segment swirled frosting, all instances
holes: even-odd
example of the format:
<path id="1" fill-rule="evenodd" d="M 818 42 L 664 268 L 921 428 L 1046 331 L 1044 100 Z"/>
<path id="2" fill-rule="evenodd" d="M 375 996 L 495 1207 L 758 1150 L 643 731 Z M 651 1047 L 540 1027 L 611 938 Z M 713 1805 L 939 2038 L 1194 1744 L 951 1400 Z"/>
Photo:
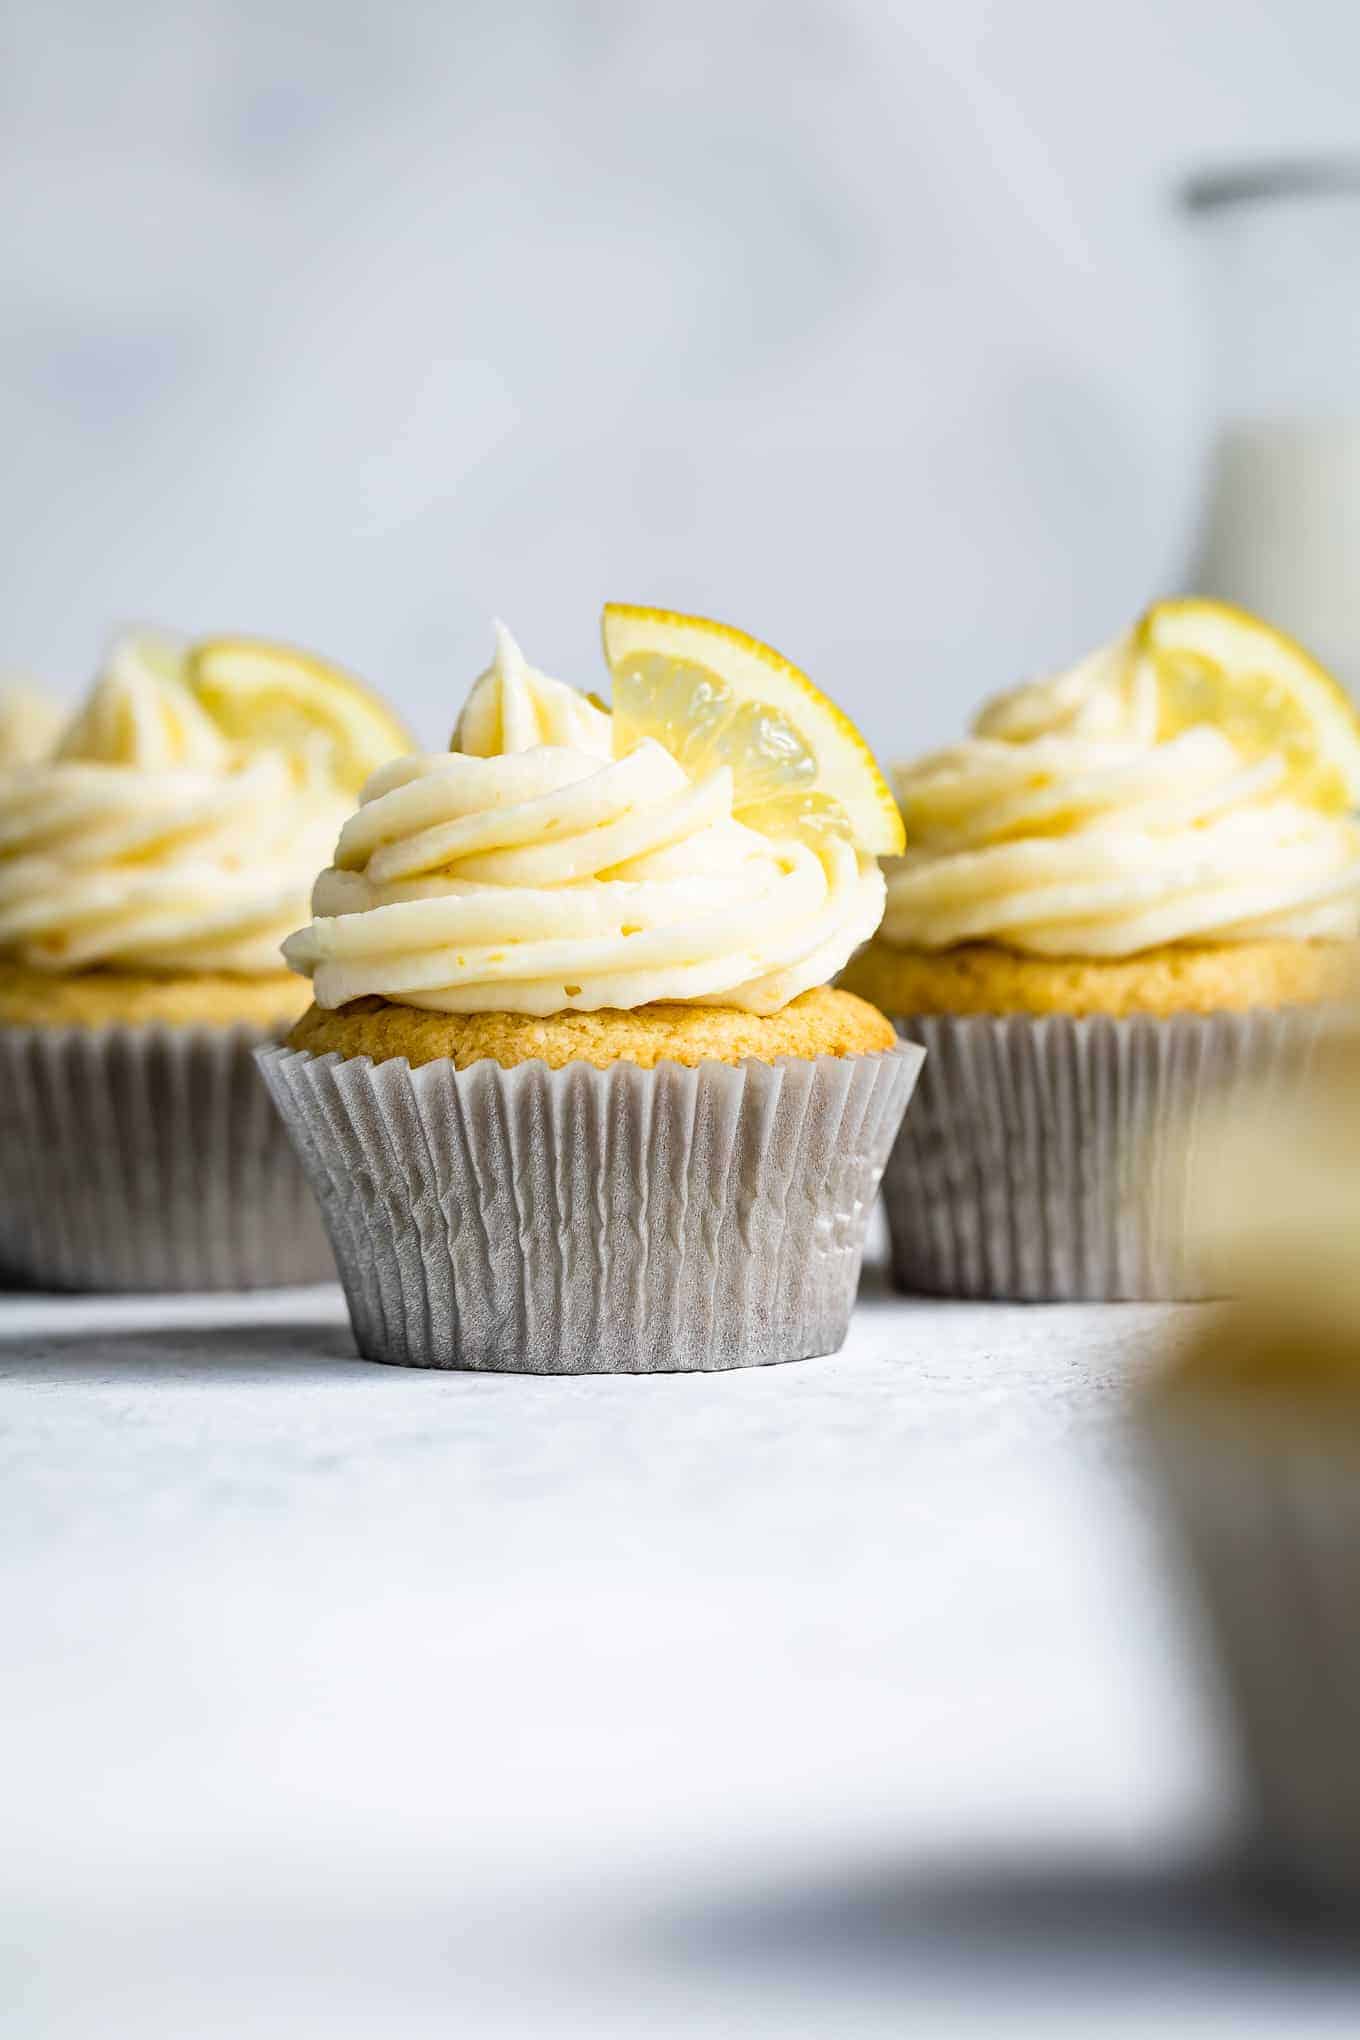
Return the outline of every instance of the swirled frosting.
<path id="1" fill-rule="evenodd" d="M 503 633 L 494 666 L 479 680 L 457 727 L 455 752 L 402 759 L 373 776 L 314 892 L 312 924 L 284 945 L 289 963 L 313 978 L 316 1003 L 332 1009 L 364 994 L 447 1012 L 510 1011 L 535 1015 L 686 1000 L 769 1014 L 833 975 L 879 922 L 884 891 L 877 865 L 836 836 L 820 844 L 764 836 L 733 819 L 733 775 L 723 766 L 695 780 L 657 743 L 645 739 L 624 757 L 613 757 L 611 719 L 574 690 L 533 671 Z"/>
<path id="2" fill-rule="evenodd" d="M 989 942 L 1029 953 L 1092 958 L 1126 956 L 1164 944 L 1242 941 L 1273 937 L 1350 939 L 1360 934 L 1360 831 L 1353 822 L 1288 797 L 1286 760 L 1278 755 L 1247 762 L 1222 731 L 1206 723 L 1159 742 L 1156 676 L 1128 660 L 1124 642 L 1105 648 L 1069 672 L 1004 694 L 982 710 L 967 741 L 896 772 L 909 849 L 889 865 L 882 939 L 898 947 L 937 950 L 968 942 Z"/>
<path id="3" fill-rule="evenodd" d="M 35 763 L 52 754 L 66 722 L 66 711 L 61 705 L 40 693 L 25 687 L 0 687 L 0 768 Z"/>
<path id="4" fill-rule="evenodd" d="M 455 728 L 451 750 L 485 758 L 544 746 L 567 749 L 604 760 L 613 756 L 611 715 L 575 689 L 531 667 L 504 623 L 496 622 L 494 661 L 475 683 Z"/>
<path id="5" fill-rule="evenodd" d="M 51 760 L 0 771 L 0 953 L 36 968 L 65 971 L 103 966 L 146 971 L 219 971 L 255 975 L 278 971 L 280 942 L 305 912 L 309 883 L 333 844 L 347 805 L 336 795 L 300 788 L 288 761 L 276 752 L 245 753 L 229 744 L 176 675 L 172 648 L 143 636 L 120 642 Z"/>

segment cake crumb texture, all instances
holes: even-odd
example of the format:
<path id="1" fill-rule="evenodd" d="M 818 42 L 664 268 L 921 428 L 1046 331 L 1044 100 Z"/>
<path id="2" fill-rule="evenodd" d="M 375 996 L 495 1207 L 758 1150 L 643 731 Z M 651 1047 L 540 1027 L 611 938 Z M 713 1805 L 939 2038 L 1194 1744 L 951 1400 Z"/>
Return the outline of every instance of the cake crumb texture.
<path id="1" fill-rule="evenodd" d="M 0 961 L 0 1025 L 98 1028 L 113 1025 L 229 1026 L 247 1024 L 269 1027 L 294 1021 L 306 1005 L 311 988 L 289 970 L 255 976 L 209 973 L 162 976 L 102 969 L 62 974 L 39 971 L 11 961 Z"/>
<path id="2" fill-rule="evenodd" d="M 1355 946 L 1348 943 L 1281 939 L 1237 944 L 1163 946 L 1126 959 L 1034 958 L 991 944 L 972 944 L 938 952 L 896 949 L 881 941 L 873 941 L 847 967 L 840 982 L 892 1015 L 1009 1013 L 1124 1016 L 1230 1012 L 1319 1003 L 1354 990 Z"/>
<path id="3" fill-rule="evenodd" d="M 718 1007 L 659 1002 L 631 1010 L 605 1009 L 537 1017 L 503 1012 L 456 1014 L 426 1011 L 367 996 L 333 1012 L 311 1006 L 293 1029 L 288 1045 L 320 1055 L 331 1052 L 381 1061 L 404 1057 L 413 1067 L 447 1058 L 460 1070 L 480 1060 L 493 1060 L 506 1069 L 536 1059 L 555 1069 L 579 1061 L 602 1068 L 623 1060 L 648 1069 L 665 1060 L 691 1066 L 713 1060 L 735 1064 L 753 1058 L 840 1056 L 879 1052 L 894 1045 L 895 1031 L 881 1013 L 852 993 L 823 987 L 804 994 L 774 1015 L 760 1016 Z"/>

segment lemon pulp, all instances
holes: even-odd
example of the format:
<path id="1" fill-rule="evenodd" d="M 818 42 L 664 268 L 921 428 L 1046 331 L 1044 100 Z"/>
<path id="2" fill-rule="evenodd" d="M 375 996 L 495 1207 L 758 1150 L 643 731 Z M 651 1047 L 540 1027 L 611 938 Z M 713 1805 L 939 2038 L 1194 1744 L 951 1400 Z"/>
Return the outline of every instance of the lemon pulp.
<path id="1" fill-rule="evenodd" d="M 1329 813 L 1360 806 L 1360 717 L 1339 683 L 1297 643 L 1251 614 L 1218 601 L 1190 598 L 1159 603 L 1147 612 L 1135 632 L 1130 658 L 1135 672 L 1150 667 L 1157 686 L 1159 738 L 1169 738 L 1194 725 L 1208 723 L 1223 731 L 1248 760 L 1278 753 L 1288 766 L 1287 793 Z"/>
<path id="2" fill-rule="evenodd" d="M 351 676 L 314 655 L 258 640 L 240 638 L 208 640 L 191 648 L 185 674 L 194 695 L 228 737 L 251 746 L 275 748 L 288 754 L 302 778 L 325 780 L 354 795 L 377 767 L 415 748 L 413 737 L 392 709 Z"/>
<path id="3" fill-rule="evenodd" d="M 707 619 L 612 603 L 603 616 L 604 645 L 612 676 L 615 754 L 623 756 L 645 737 L 658 741 L 696 778 L 723 765 L 732 770 L 735 818 L 767 835 L 814 839 L 833 832 L 849 839 L 868 855 L 896 854 L 905 844 L 901 819 L 887 783 L 854 725 L 797 668 L 759 640 Z"/>

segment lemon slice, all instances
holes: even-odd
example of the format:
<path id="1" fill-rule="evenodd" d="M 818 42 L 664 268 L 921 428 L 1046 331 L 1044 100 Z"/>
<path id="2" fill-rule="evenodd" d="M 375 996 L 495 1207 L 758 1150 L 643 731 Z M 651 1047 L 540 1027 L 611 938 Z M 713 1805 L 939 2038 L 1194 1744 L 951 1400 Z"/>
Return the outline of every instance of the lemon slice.
<path id="1" fill-rule="evenodd" d="M 414 738 L 391 709 L 359 682 L 316 656 L 263 641 L 237 638 L 208 640 L 191 648 L 185 675 L 195 696 L 229 738 L 252 747 L 283 750 L 293 761 L 301 777 L 326 780 L 354 795 L 377 767 L 416 748 Z"/>
<path id="2" fill-rule="evenodd" d="M 706 619 L 622 604 L 607 604 L 602 621 L 605 654 L 613 676 L 614 752 L 623 756 L 645 737 L 655 738 L 695 777 L 726 764 L 735 776 L 734 812 L 739 820 L 767 835 L 816 837 L 829 831 L 847 837 L 868 855 L 895 855 L 905 846 L 902 821 L 887 783 L 855 726 L 799 670 L 771 648 L 738 630 Z"/>
<path id="3" fill-rule="evenodd" d="M 1153 669 L 1159 707 L 1158 736 L 1166 739 L 1195 724 L 1210 723 L 1228 735 L 1248 760 L 1279 753 L 1288 765 L 1287 791 L 1299 800 L 1332 813 L 1360 805 L 1360 718 L 1340 684 L 1297 643 L 1247 612 L 1217 601 L 1193 598 L 1161 602 L 1148 611 L 1137 628 L 1132 653 L 1135 670 Z"/>
<path id="4" fill-rule="evenodd" d="M 161 682 L 182 683 L 185 675 L 186 649 L 184 639 L 166 630 L 147 625 L 137 625 L 124 632 L 114 643 L 108 661 L 109 669 L 117 674 L 130 665 Z"/>

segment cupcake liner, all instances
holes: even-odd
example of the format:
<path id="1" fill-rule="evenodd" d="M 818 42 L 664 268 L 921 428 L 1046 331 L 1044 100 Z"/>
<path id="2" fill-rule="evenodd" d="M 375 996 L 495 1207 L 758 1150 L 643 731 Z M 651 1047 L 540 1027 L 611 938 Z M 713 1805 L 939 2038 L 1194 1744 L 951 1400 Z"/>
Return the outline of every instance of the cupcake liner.
<path id="1" fill-rule="evenodd" d="M 962 1297 L 1025 1300 L 1185 1300 L 1208 1294 L 1184 1239 L 1196 1135 L 1205 1114 L 1298 1080 L 1323 1029 L 1322 1009 L 1297 1008 L 1266 1013 L 1176 1017 L 914 1016 L 895 1020 L 899 1033 L 928 1051 L 918 1096 L 885 1170 L 883 1188 L 891 1236 L 894 1280 L 902 1289 Z"/>
<path id="2" fill-rule="evenodd" d="M 1232 1734 L 1246 1811 L 1258 1853 L 1298 1880 L 1360 1900 L 1360 1768 L 1354 1731 L 1360 1715 L 1360 1449 L 1353 1416 L 1330 1432 L 1300 1422 L 1296 1411 L 1251 1407 L 1228 1409 L 1183 1397 L 1143 1418 L 1145 1449 L 1164 1496 L 1213 1649 L 1219 1698 Z"/>
<path id="3" fill-rule="evenodd" d="M 334 1262 L 309 1185 L 252 1059 L 257 1048 L 278 1041 L 279 1033 L 249 1025 L 229 1027 L 111 1026 L 92 1030 L 76 1027 L 3 1027 L 0 1037 L 0 1272 L 32 1286 L 86 1290 L 224 1290 L 334 1280 Z"/>
<path id="4" fill-rule="evenodd" d="M 855 1295 L 868 1212 L 922 1059 L 919 1049 L 900 1046 L 877 1055 L 659 1067 L 477 1063 L 466 1069 L 266 1049 L 257 1058 L 318 1196 L 344 1285 L 360 1352 L 367 1358 L 415 1366 L 571 1374 L 725 1369 L 827 1354 L 842 1345 Z"/>

